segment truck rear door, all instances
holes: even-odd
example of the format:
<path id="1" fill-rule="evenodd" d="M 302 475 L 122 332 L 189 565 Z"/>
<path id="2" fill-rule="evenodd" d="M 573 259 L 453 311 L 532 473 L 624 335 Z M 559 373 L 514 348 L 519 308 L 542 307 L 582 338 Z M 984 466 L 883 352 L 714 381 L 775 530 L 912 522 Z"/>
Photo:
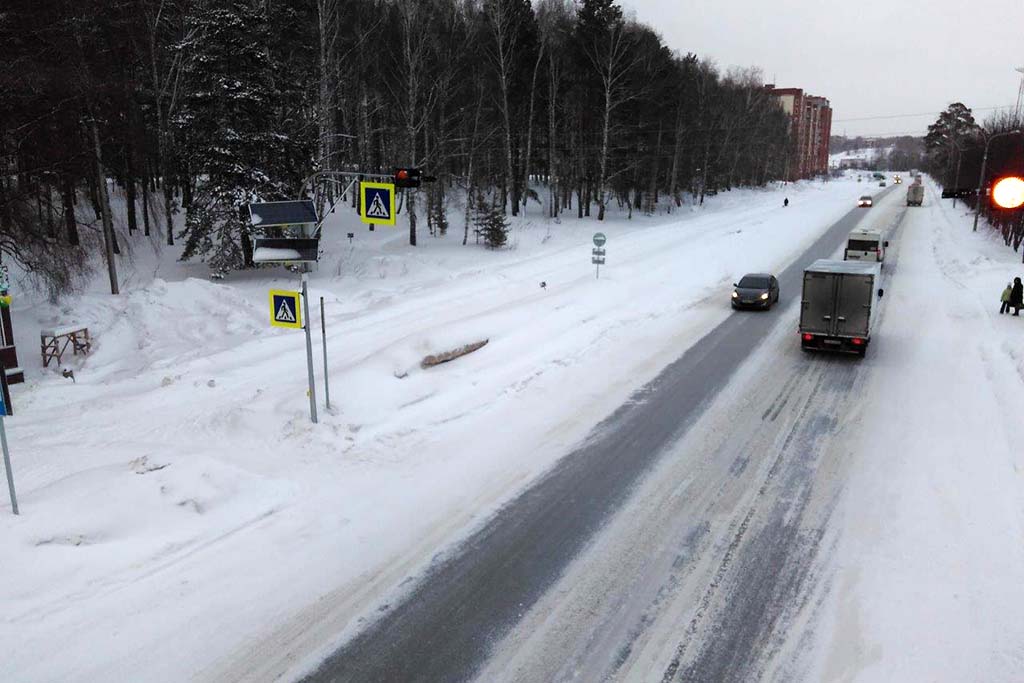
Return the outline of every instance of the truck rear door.
<path id="1" fill-rule="evenodd" d="M 836 301 L 835 326 L 835 334 L 840 336 L 868 338 L 869 334 L 869 328 L 873 286 L 873 278 L 868 275 L 844 274 L 839 280 Z"/>
<path id="2" fill-rule="evenodd" d="M 804 333 L 811 333 L 819 335 L 833 335 L 834 320 L 835 292 L 837 281 L 837 275 L 833 273 L 826 273 L 806 271 L 804 275 L 803 295 L 801 307 L 801 318 L 800 331 Z"/>

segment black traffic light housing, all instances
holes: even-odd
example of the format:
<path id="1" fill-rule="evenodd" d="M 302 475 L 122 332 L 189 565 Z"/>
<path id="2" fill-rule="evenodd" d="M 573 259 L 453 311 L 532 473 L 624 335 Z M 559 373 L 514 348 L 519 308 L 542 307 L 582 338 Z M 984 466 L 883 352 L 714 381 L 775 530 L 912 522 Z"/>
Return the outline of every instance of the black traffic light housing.
<path id="1" fill-rule="evenodd" d="M 397 188 L 416 188 L 420 186 L 422 178 L 421 169 L 411 168 L 399 168 L 394 170 L 394 183 Z"/>

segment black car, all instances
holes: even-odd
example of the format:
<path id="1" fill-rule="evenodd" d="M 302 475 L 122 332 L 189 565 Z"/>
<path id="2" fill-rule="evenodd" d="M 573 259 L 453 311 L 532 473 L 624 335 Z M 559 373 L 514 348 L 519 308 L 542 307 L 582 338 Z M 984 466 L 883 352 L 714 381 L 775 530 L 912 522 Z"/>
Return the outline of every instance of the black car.
<path id="1" fill-rule="evenodd" d="M 774 275 L 762 273 L 746 274 L 738 283 L 734 283 L 734 289 L 731 300 L 733 308 L 757 308 L 768 309 L 779 300 L 779 284 L 777 279 Z"/>

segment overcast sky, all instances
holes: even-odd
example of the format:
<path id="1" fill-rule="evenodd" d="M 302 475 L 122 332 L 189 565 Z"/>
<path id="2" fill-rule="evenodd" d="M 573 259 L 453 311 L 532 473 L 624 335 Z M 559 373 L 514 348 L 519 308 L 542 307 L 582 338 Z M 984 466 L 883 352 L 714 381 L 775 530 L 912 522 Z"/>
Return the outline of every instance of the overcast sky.
<path id="1" fill-rule="evenodd" d="M 982 122 L 991 112 L 981 108 L 1015 105 L 1021 77 L 1014 69 L 1024 65 L 1024 0 L 856 0 L 849 2 L 838 0 L 619 0 L 625 11 L 657 30 L 670 48 L 712 59 L 723 71 L 732 65 L 761 67 L 767 81 L 782 87 L 797 87 L 829 99 L 834 112 L 833 134 L 923 134 L 936 115 L 868 120 L 862 118 L 935 112 L 958 100 L 975 109 L 975 116 Z"/>

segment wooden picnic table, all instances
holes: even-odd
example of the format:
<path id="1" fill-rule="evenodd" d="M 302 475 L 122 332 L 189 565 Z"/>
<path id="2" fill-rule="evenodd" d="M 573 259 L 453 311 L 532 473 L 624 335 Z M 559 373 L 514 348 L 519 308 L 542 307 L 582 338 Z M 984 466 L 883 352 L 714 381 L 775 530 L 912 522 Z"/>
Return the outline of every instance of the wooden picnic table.
<path id="1" fill-rule="evenodd" d="M 70 345 L 74 356 L 80 352 L 87 355 L 91 348 L 91 341 L 87 327 L 79 326 L 67 326 L 41 330 L 41 348 L 43 367 L 48 367 L 49 362 L 55 359 L 59 367 L 63 355 Z"/>

